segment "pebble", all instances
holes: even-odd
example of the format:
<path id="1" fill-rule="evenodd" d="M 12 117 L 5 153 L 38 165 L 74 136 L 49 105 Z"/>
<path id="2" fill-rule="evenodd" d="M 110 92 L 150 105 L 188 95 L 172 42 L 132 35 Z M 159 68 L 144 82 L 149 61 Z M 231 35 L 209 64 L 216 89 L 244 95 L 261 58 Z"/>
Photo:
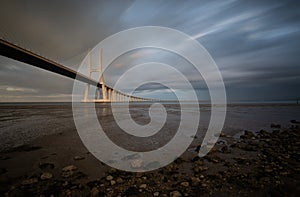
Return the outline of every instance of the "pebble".
<path id="1" fill-rule="evenodd" d="M 69 166 L 65 166 L 62 170 L 63 171 L 73 171 L 77 170 L 77 167 L 73 165 L 67 165 Z"/>
<path id="2" fill-rule="evenodd" d="M 143 165 L 143 161 L 140 159 L 134 159 L 130 161 L 131 167 L 134 168 L 141 168 Z"/>
<path id="3" fill-rule="evenodd" d="M 117 183 L 123 183 L 124 182 L 122 178 L 118 177 L 116 180 Z"/>
<path id="4" fill-rule="evenodd" d="M 141 184 L 140 187 L 141 189 L 145 189 L 147 186 L 147 184 Z"/>
<path id="5" fill-rule="evenodd" d="M 294 124 L 300 124 L 300 121 L 294 120 L 289 121 Z"/>
<path id="6" fill-rule="evenodd" d="M 111 185 L 115 185 L 116 183 L 116 181 L 112 180 L 110 182 Z"/>
<path id="7" fill-rule="evenodd" d="M 253 132 L 246 130 L 244 132 L 244 135 L 240 136 L 241 139 L 250 139 L 256 136 L 253 134 Z"/>
<path id="8" fill-rule="evenodd" d="M 42 173 L 41 177 L 40 175 L 41 180 L 47 180 L 52 178 L 54 176 L 49 172 L 45 172 L 43 173 Z"/>
<path id="9" fill-rule="evenodd" d="M 160 193 L 158 192 L 154 192 L 153 195 L 154 197 L 158 197 Z"/>
<path id="10" fill-rule="evenodd" d="M 72 159 L 77 160 L 81 160 L 85 159 L 85 157 L 79 156 L 74 156 L 74 158 Z"/>
<path id="11" fill-rule="evenodd" d="M 110 175 L 109 174 L 106 178 L 107 181 L 109 181 L 113 180 L 114 177 Z"/>
<path id="12" fill-rule="evenodd" d="M 178 191 L 173 191 L 171 192 L 170 193 L 170 197 L 181 197 L 182 196 L 180 192 Z"/>
<path id="13" fill-rule="evenodd" d="M 30 185 L 38 182 L 38 179 L 36 178 L 33 178 L 29 179 L 23 180 L 21 184 L 24 185 Z"/>
<path id="14" fill-rule="evenodd" d="M 197 185 L 201 182 L 199 178 L 195 177 L 192 177 L 191 179 L 192 185 L 196 186 Z"/>
<path id="15" fill-rule="evenodd" d="M 186 187 L 190 186 L 189 185 L 189 182 L 181 182 L 181 184 L 179 185 Z"/>
<path id="16" fill-rule="evenodd" d="M 62 172 L 61 176 L 65 178 L 66 178 L 70 177 L 74 174 L 72 173 L 78 169 L 76 166 L 72 165 L 67 165 L 69 166 L 65 166 L 62 170 Z"/>
<path id="17" fill-rule="evenodd" d="M 205 188 L 209 185 L 206 184 L 205 183 L 201 184 L 202 187 Z"/>
<path id="18" fill-rule="evenodd" d="M 91 197 L 98 197 L 99 195 L 99 191 L 97 187 L 93 187 L 91 191 Z"/>

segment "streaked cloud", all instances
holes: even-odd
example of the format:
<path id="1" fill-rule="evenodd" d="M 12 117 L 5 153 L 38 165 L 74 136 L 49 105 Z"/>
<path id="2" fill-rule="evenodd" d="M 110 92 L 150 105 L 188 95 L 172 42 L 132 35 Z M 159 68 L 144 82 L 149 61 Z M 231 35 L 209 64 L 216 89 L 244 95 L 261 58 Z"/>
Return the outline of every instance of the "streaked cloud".
<path id="1" fill-rule="evenodd" d="M 9 1 L 1 2 L 0 11 L 0 36 L 51 59 L 75 69 L 79 66 L 83 57 L 87 54 L 88 50 L 110 35 L 129 28 L 148 25 L 170 27 L 181 31 L 198 40 L 210 53 L 218 65 L 223 76 L 229 98 L 236 99 L 287 99 L 299 97 L 300 81 L 300 55 L 300 18 L 299 3 L 295 1 L 240 1 L 236 0 L 222 1 L 149 1 L 144 0 L 134 1 L 54 1 L 42 1 L 34 0 L 29 2 L 25 1 Z M 69 100 L 72 92 L 72 80 L 2 57 L 0 57 L 0 88 L 0 101 L 21 100 L 22 96 L 26 100 L 56 100 Z M 201 77 L 192 69 L 191 65 L 169 53 L 150 49 L 134 51 L 118 58 L 107 71 L 105 78 L 108 83 L 113 83 L 131 66 L 148 61 L 154 61 L 168 63 L 186 75 L 203 98 L 207 96 L 206 87 Z M 144 87 L 138 91 L 139 95 L 151 96 L 151 94 L 167 98 L 169 94 L 166 89 L 150 84 L 147 91 Z M 165 80 L 168 83 L 176 84 L 180 92 L 184 89 L 180 81 L 169 75 Z M 158 70 L 155 77 L 160 78 L 164 77 Z M 136 73 L 140 78 L 145 73 Z M 129 81 L 124 87 L 129 86 Z"/>

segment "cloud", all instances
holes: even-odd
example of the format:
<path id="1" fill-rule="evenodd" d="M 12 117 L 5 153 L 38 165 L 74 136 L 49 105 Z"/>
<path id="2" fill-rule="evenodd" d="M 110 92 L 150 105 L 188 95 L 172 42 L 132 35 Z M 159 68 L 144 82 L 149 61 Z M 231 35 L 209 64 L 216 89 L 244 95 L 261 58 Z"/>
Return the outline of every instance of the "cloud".
<path id="1" fill-rule="evenodd" d="M 29 88 L 14 87 L 8 87 L 7 86 L 6 91 L 17 92 L 37 92 L 37 90 Z"/>
<path id="2" fill-rule="evenodd" d="M 35 0 L 30 2 L 20 1 L 3 1 L 0 8 L 0 36 L 10 41 L 72 68 L 76 69 L 89 49 L 110 35 L 129 28 L 147 25 L 155 25 L 168 27 L 180 30 L 198 40 L 210 53 L 221 70 L 230 98 L 238 99 L 244 97 L 269 99 L 277 96 L 278 91 L 284 91 L 283 98 L 290 98 L 300 93 L 291 90 L 300 88 L 299 80 L 300 72 L 299 66 L 300 58 L 298 54 L 300 50 L 300 15 L 298 3 L 291 1 L 238 1 L 234 0 L 226 1 L 130 1 L 81 1 L 77 0 L 70 2 L 53 1 L 49 2 Z M 23 64 L 0 56 L 0 85 L 1 101 L 8 100 L 28 100 L 56 100 L 68 99 L 72 92 L 73 80 Z M 130 52 L 126 55 L 119 57 L 105 72 L 105 80 L 111 85 L 131 66 L 149 61 L 154 61 L 170 64 L 187 76 L 195 88 L 204 94 L 206 86 L 202 79 L 189 64 L 169 53 L 150 49 Z M 140 89 L 139 95 L 148 95 L 152 92 L 165 98 L 169 95 L 162 87 L 148 85 L 149 90 Z M 170 76 L 165 78 L 166 83 L 172 83 L 177 85 L 178 89 L 183 89 L 180 81 Z M 161 78 L 160 72 L 156 70 L 156 77 Z M 146 73 L 137 73 L 137 77 L 142 77 Z M 129 83 L 124 84 L 124 89 L 131 84 Z"/>

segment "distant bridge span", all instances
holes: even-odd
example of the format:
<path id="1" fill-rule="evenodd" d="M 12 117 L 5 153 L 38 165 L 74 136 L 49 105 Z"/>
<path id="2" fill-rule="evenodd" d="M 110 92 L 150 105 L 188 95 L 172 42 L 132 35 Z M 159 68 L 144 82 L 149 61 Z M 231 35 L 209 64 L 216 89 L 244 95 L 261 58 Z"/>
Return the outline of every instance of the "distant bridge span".
<path id="1" fill-rule="evenodd" d="M 154 99 L 147 99 L 126 94 L 112 88 L 108 86 L 104 82 L 99 82 L 93 79 L 75 71 L 65 66 L 53 61 L 39 55 L 30 51 L 20 47 L 2 39 L 0 39 L 0 55 L 22 62 L 26 63 L 33 66 L 49 71 L 68 77 L 74 79 L 87 83 L 87 89 L 86 89 L 84 101 L 87 102 L 91 101 L 92 102 L 115 102 L 113 101 L 120 102 L 118 101 L 124 102 L 126 97 L 131 101 L 151 101 Z M 98 95 L 97 94 L 97 99 L 89 99 L 87 98 L 89 91 L 89 85 L 92 85 L 98 87 L 97 91 Z M 102 90 L 102 98 L 100 98 L 100 87 Z"/>

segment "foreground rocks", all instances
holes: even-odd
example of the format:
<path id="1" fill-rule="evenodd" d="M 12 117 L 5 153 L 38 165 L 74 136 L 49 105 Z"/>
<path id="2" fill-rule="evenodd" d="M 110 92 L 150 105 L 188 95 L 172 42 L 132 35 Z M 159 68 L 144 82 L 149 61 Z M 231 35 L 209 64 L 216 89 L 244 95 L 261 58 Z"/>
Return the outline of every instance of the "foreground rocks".
<path id="1" fill-rule="evenodd" d="M 101 196 L 171 196 L 175 197 L 184 196 L 208 196 L 212 195 L 235 196 L 290 196 L 295 195 L 300 192 L 299 184 L 300 180 L 300 132 L 297 121 L 292 121 L 295 125 L 288 129 L 284 129 L 274 123 L 271 127 L 274 131 L 270 132 L 262 130 L 257 132 L 245 131 L 239 139 L 224 135 L 220 137 L 219 141 L 210 152 L 209 154 L 202 158 L 197 157 L 195 152 L 191 159 L 179 158 L 169 165 L 163 168 L 147 173 L 134 173 L 119 171 L 111 168 L 104 176 L 94 180 L 90 180 L 84 172 L 84 168 L 72 164 L 59 168 L 52 163 L 41 163 L 39 166 L 41 173 L 27 176 L 13 182 L 5 177 L 6 172 L 3 170 L 0 181 L 1 189 L 1 196 L 90 196 L 94 197 Z M 74 156 L 73 161 L 81 160 L 85 160 L 84 157 L 78 157 Z"/>

